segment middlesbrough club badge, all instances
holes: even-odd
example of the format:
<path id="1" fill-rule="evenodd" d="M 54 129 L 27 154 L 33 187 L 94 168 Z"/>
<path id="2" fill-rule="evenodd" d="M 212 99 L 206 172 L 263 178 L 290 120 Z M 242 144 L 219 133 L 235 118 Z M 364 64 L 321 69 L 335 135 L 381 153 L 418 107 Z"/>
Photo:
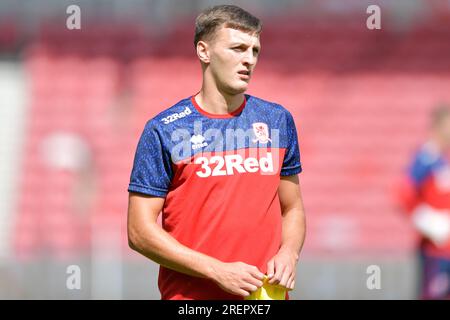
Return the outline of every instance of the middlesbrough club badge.
<path id="1" fill-rule="evenodd" d="M 264 123 L 260 122 L 257 123 L 253 123 L 253 130 L 256 137 L 257 138 L 252 141 L 255 143 L 259 141 L 261 143 L 265 144 L 272 141 L 269 137 L 269 134 L 268 125 Z"/>

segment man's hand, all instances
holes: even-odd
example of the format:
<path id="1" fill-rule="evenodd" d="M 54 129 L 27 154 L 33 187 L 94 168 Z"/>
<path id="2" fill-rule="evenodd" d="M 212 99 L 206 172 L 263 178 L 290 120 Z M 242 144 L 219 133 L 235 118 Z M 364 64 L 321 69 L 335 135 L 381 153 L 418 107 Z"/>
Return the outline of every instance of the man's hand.
<path id="1" fill-rule="evenodd" d="M 268 262 L 267 267 L 267 274 L 269 279 L 268 284 L 277 284 L 285 287 L 289 289 L 293 289 L 295 285 L 296 266 L 298 259 L 298 254 L 291 250 L 287 249 L 281 248 L 277 254 Z"/>
<path id="2" fill-rule="evenodd" d="M 412 217 L 413 223 L 417 230 L 433 242 L 436 246 L 440 247 L 446 244 L 450 237 L 450 213 L 446 210 L 436 209 L 426 204 L 420 204 L 413 212 Z"/>
<path id="3" fill-rule="evenodd" d="M 215 273 L 213 279 L 222 289 L 232 294 L 239 295 L 244 297 L 249 296 L 251 292 L 255 291 L 263 285 L 264 274 L 256 267 L 242 262 L 235 262 L 231 263 L 220 263 L 215 269 Z"/>

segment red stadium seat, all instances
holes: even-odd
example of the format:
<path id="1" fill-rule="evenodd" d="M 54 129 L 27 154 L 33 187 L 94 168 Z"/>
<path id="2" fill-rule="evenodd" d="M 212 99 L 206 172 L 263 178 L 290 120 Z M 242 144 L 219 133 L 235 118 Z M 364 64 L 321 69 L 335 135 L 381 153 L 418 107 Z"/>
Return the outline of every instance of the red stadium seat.
<path id="1" fill-rule="evenodd" d="M 448 70 L 450 50 L 448 43 L 449 30 L 440 30 L 435 38 L 426 39 L 430 33 L 419 28 L 401 37 L 386 33 L 371 36 L 360 26 L 342 23 L 338 29 L 330 22 L 312 25 L 307 22 L 284 21 L 281 25 L 274 20 L 266 26 L 262 36 L 263 48 L 260 61 L 249 93 L 281 103 L 292 112 L 298 127 L 304 171 L 301 177 L 309 228 L 305 252 L 312 254 L 390 252 L 410 250 L 414 245 L 415 235 L 403 217 L 397 214 L 390 194 L 393 182 L 406 166 L 410 153 L 425 136 L 428 113 L 436 102 L 450 101 L 450 78 L 442 70 Z M 119 230 L 124 252 L 129 253 L 126 234 L 127 185 L 137 140 L 147 120 L 184 97 L 196 93 L 200 87 L 201 74 L 191 46 L 190 29 L 183 24 L 165 39 L 146 35 L 137 27 L 120 28 L 103 26 L 86 33 L 72 33 L 69 44 L 66 32 L 51 26 L 44 26 L 37 42 L 25 55 L 25 66 L 29 75 L 31 99 L 23 166 L 23 173 L 16 230 L 15 248 L 18 256 L 28 258 L 47 250 L 62 259 L 89 249 L 93 230 L 104 232 Z M 90 151 L 94 166 L 96 191 L 94 203 L 83 218 L 74 213 L 73 192 L 82 177 L 79 172 L 65 172 L 49 167 L 42 158 L 40 146 L 44 138 L 57 131 L 74 133 L 83 138 Z M 123 90 L 127 90 L 130 100 L 122 99 Z M 187 48 L 180 49 L 185 41 Z"/>

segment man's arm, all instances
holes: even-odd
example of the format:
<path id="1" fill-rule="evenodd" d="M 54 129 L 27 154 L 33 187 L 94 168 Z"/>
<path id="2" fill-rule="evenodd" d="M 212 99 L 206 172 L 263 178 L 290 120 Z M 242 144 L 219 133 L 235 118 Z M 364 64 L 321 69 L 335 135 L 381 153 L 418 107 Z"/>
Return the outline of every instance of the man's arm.
<path id="1" fill-rule="evenodd" d="M 268 263 L 268 269 L 269 283 L 275 284 L 279 284 L 288 288 L 293 289 L 295 284 L 295 279 L 296 265 L 304 242 L 306 231 L 306 225 L 305 216 L 302 198 L 299 184 L 299 180 L 297 174 L 292 176 L 281 177 L 281 179 L 278 191 L 282 213 L 282 242 L 278 252 Z"/>
<path id="2" fill-rule="evenodd" d="M 131 192 L 129 195 L 128 216 L 128 238 L 130 247 L 148 258 L 165 267 L 193 276 L 211 279 L 217 283 L 222 289 L 233 294 L 244 296 L 248 296 L 250 291 L 254 291 L 262 285 L 263 274 L 254 266 L 249 265 L 242 262 L 224 263 L 214 258 L 191 249 L 181 244 L 174 238 L 157 224 L 157 218 L 163 207 L 165 199 L 156 197 L 148 196 Z"/>

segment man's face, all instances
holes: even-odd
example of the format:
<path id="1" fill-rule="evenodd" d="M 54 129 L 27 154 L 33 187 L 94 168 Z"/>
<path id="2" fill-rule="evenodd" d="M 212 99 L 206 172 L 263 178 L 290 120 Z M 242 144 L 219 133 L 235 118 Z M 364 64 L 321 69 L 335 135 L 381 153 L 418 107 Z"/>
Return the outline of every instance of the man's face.
<path id="1" fill-rule="evenodd" d="M 442 121 L 439 126 L 438 130 L 439 134 L 443 140 L 446 145 L 447 148 L 450 148 L 450 115 L 447 115 Z"/>
<path id="2" fill-rule="evenodd" d="M 208 42 L 210 56 L 209 67 L 219 89 L 233 95 L 246 92 L 251 76 L 257 62 L 260 49 L 259 35 L 247 33 L 236 29 L 221 27 L 216 33 L 214 39 Z"/>

